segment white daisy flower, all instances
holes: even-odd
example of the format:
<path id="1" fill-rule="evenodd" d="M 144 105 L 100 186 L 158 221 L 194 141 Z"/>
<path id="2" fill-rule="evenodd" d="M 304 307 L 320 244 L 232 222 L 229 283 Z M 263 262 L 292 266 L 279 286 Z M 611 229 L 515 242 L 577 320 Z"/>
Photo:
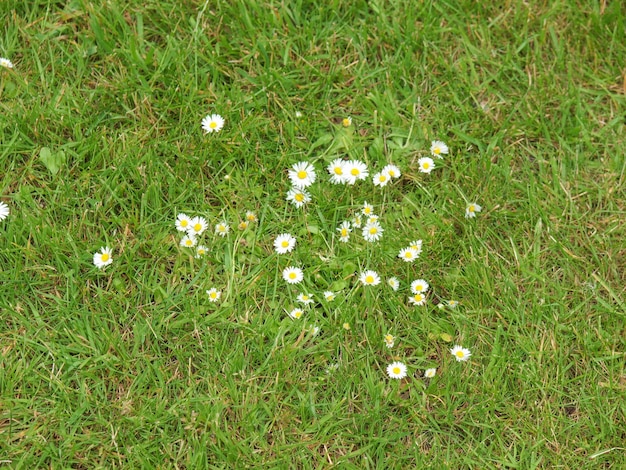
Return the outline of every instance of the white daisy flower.
<path id="1" fill-rule="evenodd" d="M 242 231 L 247 229 L 250 223 L 246 220 L 242 221 L 238 224 L 238 230 Z"/>
<path id="2" fill-rule="evenodd" d="M 383 172 L 380 172 L 375 174 L 372 178 L 373 184 L 376 186 L 383 187 L 387 185 L 391 178 L 388 174 Z"/>
<path id="3" fill-rule="evenodd" d="M 316 325 L 314 325 L 310 328 L 309 332 L 314 336 L 317 335 L 320 331 L 320 327 Z"/>
<path id="4" fill-rule="evenodd" d="M 246 220 L 251 223 L 256 222 L 257 222 L 258 219 L 256 214 L 252 211 L 247 211 L 245 215 Z"/>
<path id="5" fill-rule="evenodd" d="M 366 286 L 377 286 L 380 282 L 380 277 L 377 272 L 371 270 L 367 270 L 362 272 L 359 279 L 362 284 Z"/>
<path id="6" fill-rule="evenodd" d="M 347 184 L 353 185 L 357 181 L 366 179 L 369 173 L 368 172 L 367 166 L 365 163 L 358 160 L 349 160 L 346 164 L 345 172 Z"/>
<path id="7" fill-rule="evenodd" d="M 95 253 L 93 256 L 93 264 L 99 269 L 101 269 L 108 265 L 112 264 L 112 249 L 107 246 L 101 248 L 100 252 Z"/>
<path id="8" fill-rule="evenodd" d="M 187 232 L 190 235 L 196 236 L 200 235 L 208 228 L 208 224 L 205 218 L 201 217 L 194 217 L 190 222 L 188 227 Z"/>
<path id="9" fill-rule="evenodd" d="M 405 364 L 401 362 L 393 362 L 387 366 L 387 373 L 390 378 L 395 379 L 404 379 L 407 375 L 407 368 Z"/>
<path id="10" fill-rule="evenodd" d="M 306 305 L 313 303 L 313 297 L 311 294 L 307 294 L 301 293 L 297 296 L 296 300 Z"/>
<path id="11" fill-rule="evenodd" d="M 386 334 L 384 337 L 384 341 L 387 348 L 393 348 L 393 347 L 395 343 L 395 338 L 394 336 L 390 334 Z"/>
<path id="12" fill-rule="evenodd" d="M 183 232 L 187 232 L 189 229 L 191 225 L 191 221 L 192 219 L 190 217 L 183 213 L 179 213 L 177 216 L 175 224 L 177 230 Z"/>
<path id="13" fill-rule="evenodd" d="M 294 284 L 300 283 L 303 279 L 303 272 L 300 268 L 294 267 L 288 267 L 283 270 L 282 275 L 283 278 L 287 283 Z"/>
<path id="14" fill-rule="evenodd" d="M 351 328 L 349 323 L 348 322 L 344 322 L 342 326 L 344 330 L 349 331 Z"/>
<path id="15" fill-rule="evenodd" d="M 296 239 L 292 235 L 288 233 L 284 233 L 279 235 L 274 241 L 274 248 L 278 254 L 284 254 L 290 252 L 294 249 L 296 243 Z"/>
<path id="16" fill-rule="evenodd" d="M 181 239 L 180 244 L 182 247 L 186 247 L 190 248 L 196 246 L 197 242 L 196 238 L 192 235 L 187 234 Z"/>
<path id="17" fill-rule="evenodd" d="M 202 121 L 202 126 L 203 130 L 207 133 L 218 132 L 223 128 L 225 120 L 218 114 L 213 114 L 211 115 L 207 115 Z"/>
<path id="18" fill-rule="evenodd" d="M 426 302 L 426 297 L 424 294 L 416 293 L 413 296 L 409 297 L 409 303 L 413 305 L 420 306 L 424 305 Z"/>
<path id="19" fill-rule="evenodd" d="M 369 217 L 370 216 L 374 215 L 374 206 L 370 204 L 365 201 L 363 205 L 362 212 L 362 214 Z"/>
<path id="20" fill-rule="evenodd" d="M 465 217 L 468 218 L 472 218 L 476 217 L 476 213 L 481 211 L 482 207 L 479 205 L 475 203 L 471 203 L 467 205 L 465 212 Z"/>
<path id="21" fill-rule="evenodd" d="M 422 240 L 416 240 L 409 243 L 409 248 L 410 248 L 417 251 L 419 256 L 420 253 L 421 255 L 422 250 L 422 246 L 423 244 Z"/>
<path id="22" fill-rule="evenodd" d="M 350 237 L 351 228 L 350 226 L 350 222 L 346 221 L 344 221 L 336 230 L 340 233 L 340 237 L 339 240 L 344 243 L 348 242 Z"/>
<path id="23" fill-rule="evenodd" d="M 5 219 L 9 216 L 10 212 L 10 208 L 9 207 L 6 203 L 2 202 L 0 202 L 0 221 L 1 221 Z"/>
<path id="24" fill-rule="evenodd" d="M 291 169 L 288 170 L 289 177 L 293 186 L 302 189 L 307 187 L 314 183 L 316 179 L 316 175 L 315 171 L 313 167 L 310 163 L 306 162 L 300 162 L 293 165 Z"/>
<path id="25" fill-rule="evenodd" d="M 361 228 L 362 224 L 362 220 L 361 216 L 357 214 L 352 220 L 352 226 L 355 228 Z"/>
<path id="26" fill-rule="evenodd" d="M 443 142 L 439 141 L 432 141 L 430 149 L 430 151 L 433 156 L 441 159 L 443 154 L 448 154 L 449 152 L 448 146 Z"/>
<path id="27" fill-rule="evenodd" d="M 345 173 L 346 169 L 345 161 L 340 158 L 336 159 L 327 166 L 327 170 L 331 177 L 329 181 L 333 184 L 342 184 L 346 183 Z"/>
<path id="28" fill-rule="evenodd" d="M 208 253 L 208 249 L 206 246 L 202 245 L 198 245 L 196 249 L 196 253 L 195 258 L 199 259 L 200 258 L 204 256 Z"/>
<path id="29" fill-rule="evenodd" d="M 418 160 L 419 171 L 423 173 L 429 173 L 435 168 L 434 161 L 429 157 L 423 157 Z"/>
<path id="30" fill-rule="evenodd" d="M 455 345 L 452 349 L 450 349 L 451 354 L 453 355 L 458 362 L 467 361 L 471 355 L 471 353 L 469 349 L 463 348 L 463 347 L 459 345 Z"/>
<path id="31" fill-rule="evenodd" d="M 414 280 L 410 285 L 411 292 L 415 294 L 423 294 L 427 292 L 429 288 L 429 285 L 425 280 L 421 279 L 417 279 L 419 280 Z"/>
<path id="32" fill-rule="evenodd" d="M 228 234 L 230 230 L 230 226 L 224 221 L 222 221 L 215 226 L 215 233 L 220 236 L 224 237 Z"/>
<path id="33" fill-rule="evenodd" d="M 398 255 L 399 258 L 406 262 L 412 262 L 416 260 L 419 256 L 419 254 L 417 250 L 410 247 L 405 248 L 401 249 Z"/>
<path id="34" fill-rule="evenodd" d="M 425 369 L 424 376 L 426 378 L 431 378 L 435 377 L 437 369 L 435 368 L 430 368 L 426 370 Z"/>
<path id="35" fill-rule="evenodd" d="M 398 291 L 400 283 L 397 277 L 392 277 L 387 280 L 387 284 L 395 291 Z"/>
<path id="36" fill-rule="evenodd" d="M 352 125 L 352 118 L 348 116 L 342 119 L 342 126 L 344 127 L 348 127 Z"/>
<path id="37" fill-rule="evenodd" d="M 216 302 L 220 299 L 221 295 L 221 291 L 220 291 L 213 287 L 212 289 L 206 290 L 206 294 L 208 295 L 210 303 L 211 302 Z"/>
<path id="38" fill-rule="evenodd" d="M 0 67 L 11 68 L 15 67 L 14 66 L 14 65 L 9 59 L 3 58 L 0 57 Z"/>
<path id="39" fill-rule="evenodd" d="M 286 199 L 287 201 L 291 202 L 298 208 L 302 207 L 304 204 L 308 203 L 311 199 L 310 194 L 306 190 L 298 188 L 291 188 L 287 194 Z"/>
<path id="40" fill-rule="evenodd" d="M 384 230 L 378 222 L 368 223 L 363 227 L 362 234 L 364 239 L 369 242 L 374 242 L 378 240 L 382 237 Z"/>
<path id="41" fill-rule="evenodd" d="M 302 309 L 298 308 L 295 308 L 288 313 L 291 318 L 295 319 L 299 319 L 303 316 L 304 312 Z"/>
<path id="42" fill-rule="evenodd" d="M 452 309 L 454 309 L 458 306 L 459 302 L 455 300 L 449 300 L 447 303 L 448 307 Z"/>
<path id="43" fill-rule="evenodd" d="M 380 173 L 388 174 L 387 175 L 392 178 L 396 179 L 400 177 L 401 173 L 400 169 L 396 166 L 391 164 L 384 166 Z"/>
<path id="44" fill-rule="evenodd" d="M 323 294 L 326 300 L 326 301 L 330 302 L 334 300 L 336 298 L 336 294 L 331 291 L 325 291 Z"/>

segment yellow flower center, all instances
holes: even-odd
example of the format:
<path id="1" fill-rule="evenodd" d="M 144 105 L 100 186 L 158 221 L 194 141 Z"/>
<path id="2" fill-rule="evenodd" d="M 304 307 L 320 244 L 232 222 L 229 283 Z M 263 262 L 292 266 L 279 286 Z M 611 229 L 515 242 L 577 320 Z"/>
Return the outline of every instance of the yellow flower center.
<path id="1" fill-rule="evenodd" d="M 469 212 L 475 212 L 475 207 L 474 205 L 470 205 L 468 208 Z"/>
<path id="2" fill-rule="evenodd" d="M 418 291 L 418 292 L 423 290 L 423 286 L 420 284 L 419 284 L 415 286 L 415 290 Z"/>
<path id="3" fill-rule="evenodd" d="M 367 216 L 368 215 L 371 213 L 371 208 L 367 207 L 364 208 L 364 212 Z"/>
<path id="4" fill-rule="evenodd" d="M 289 278 L 293 280 L 294 278 L 295 280 L 297 276 L 295 272 L 290 272 L 288 276 Z"/>
<path id="5" fill-rule="evenodd" d="M 336 166 L 334 169 L 334 173 L 337 175 L 342 175 L 343 173 L 343 171 L 341 167 L 340 166 Z"/>
<path id="6" fill-rule="evenodd" d="M 395 177 L 395 172 L 394 170 L 390 170 L 389 173 L 389 174 L 391 177 Z"/>
<path id="7" fill-rule="evenodd" d="M 392 370 L 393 374 L 398 375 L 401 373 L 401 368 L 397 366 L 394 366 Z"/>
<path id="8" fill-rule="evenodd" d="M 414 256 L 413 255 L 411 251 L 407 251 L 405 254 L 405 258 L 410 259 Z"/>
<path id="9" fill-rule="evenodd" d="M 296 195 L 295 193 L 294 199 L 298 202 L 303 202 L 304 200 L 304 195 L 301 193 L 297 193 Z"/>
<path id="10" fill-rule="evenodd" d="M 303 295 L 302 297 L 302 301 L 308 301 L 309 299 L 310 298 L 306 295 Z"/>
<path id="11" fill-rule="evenodd" d="M 380 175 L 379 178 L 379 182 L 385 182 L 387 178 L 386 177 L 385 175 Z"/>
<path id="12" fill-rule="evenodd" d="M 101 261 L 104 262 L 108 261 L 110 257 L 108 253 L 103 253 L 101 256 Z"/>
<path id="13" fill-rule="evenodd" d="M 193 227 L 194 231 L 200 231 L 202 229 L 202 225 L 200 223 L 196 223 Z"/>
<path id="14" fill-rule="evenodd" d="M 370 275 L 366 276 L 365 280 L 367 284 L 372 284 L 374 281 L 374 277 Z"/>
<path id="15" fill-rule="evenodd" d="M 341 231 L 341 235 L 342 237 L 346 237 L 348 236 L 348 232 L 346 228 L 343 228 Z"/>
<path id="16" fill-rule="evenodd" d="M 180 221 L 181 228 L 182 227 L 188 227 L 186 226 L 190 223 L 186 220 L 184 219 Z"/>
<path id="17" fill-rule="evenodd" d="M 191 246 L 193 245 L 193 241 L 191 239 L 187 239 L 189 240 L 186 240 L 186 244 L 187 246 Z"/>
<path id="18" fill-rule="evenodd" d="M 211 292 L 210 295 L 211 298 L 214 299 L 217 297 L 217 293 L 215 292 Z"/>
<path id="19" fill-rule="evenodd" d="M 350 126 L 351 122 L 352 121 L 348 118 L 344 118 L 342 121 L 343 126 L 346 127 Z"/>
<path id="20" fill-rule="evenodd" d="M 386 335 L 385 337 L 385 341 L 388 342 L 392 342 L 394 339 L 392 335 Z"/>
<path id="21" fill-rule="evenodd" d="M 256 220 L 256 216 L 253 214 L 248 214 L 246 217 L 248 221 L 252 222 Z"/>
<path id="22" fill-rule="evenodd" d="M 438 153 L 439 155 L 441 151 L 440 147 L 435 147 L 433 151 L 434 153 L 438 155 Z"/>
<path id="23" fill-rule="evenodd" d="M 378 229 L 375 227 L 371 227 L 373 228 L 370 228 L 369 232 L 371 235 L 375 235 L 377 233 Z"/>
<path id="24" fill-rule="evenodd" d="M 460 350 L 455 353 L 455 354 L 457 357 L 462 358 L 465 356 L 464 352 L 461 350 Z"/>
<path id="25" fill-rule="evenodd" d="M 350 328 L 350 327 L 349 323 L 345 323 L 344 322 L 343 327 L 345 330 L 349 330 Z"/>
<path id="26" fill-rule="evenodd" d="M 199 249 L 197 253 L 200 255 L 204 255 L 206 253 L 204 249 Z"/>
<path id="27" fill-rule="evenodd" d="M 305 171 L 299 171 L 297 174 L 297 175 L 299 179 L 303 179 L 307 178 L 307 172 Z"/>
<path id="28" fill-rule="evenodd" d="M 215 129 L 217 127 L 217 123 L 215 121 L 211 121 L 213 122 L 210 122 L 209 127 L 213 129 Z"/>
<path id="29" fill-rule="evenodd" d="M 289 245 L 288 241 L 284 240 L 286 241 L 283 241 L 281 245 L 282 245 L 283 248 L 287 248 Z"/>
<path id="30" fill-rule="evenodd" d="M 355 168 L 351 169 L 351 174 L 354 176 L 358 176 L 360 174 L 360 170 L 358 168 Z"/>
<path id="31" fill-rule="evenodd" d="M 300 318 L 302 314 L 302 311 L 296 311 L 294 314 L 295 318 Z"/>
<path id="32" fill-rule="evenodd" d="M 423 165 L 422 165 L 424 169 L 428 169 L 430 166 L 428 162 L 424 162 Z"/>
<path id="33" fill-rule="evenodd" d="M 416 294 L 414 297 L 414 300 L 417 302 L 421 302 L 423 298 L 424 297 L 420 294 Z"/>

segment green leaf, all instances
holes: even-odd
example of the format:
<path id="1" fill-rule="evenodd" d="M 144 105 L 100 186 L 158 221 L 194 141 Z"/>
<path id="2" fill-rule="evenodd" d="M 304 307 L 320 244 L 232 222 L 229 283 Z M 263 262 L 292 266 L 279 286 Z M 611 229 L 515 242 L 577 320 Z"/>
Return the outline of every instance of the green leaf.
<path id="1" fill-rule="evenodd" d="M 346 277 L 356 272 L 357 268 L 355 264 L 351 262 L 348 262 L 343 265 L 342 276 L 342 277 Z"/>
<path id="2" fill-rule="evenodd" d="M 52 175 L 56 175 L 59 171 L 61 167 L 65 164 L 66 160 L 65 152 L 61 150 L 53 154 L 48 147 L 43 147 L 40 151 L 39 158 L 50 172 Z"/>

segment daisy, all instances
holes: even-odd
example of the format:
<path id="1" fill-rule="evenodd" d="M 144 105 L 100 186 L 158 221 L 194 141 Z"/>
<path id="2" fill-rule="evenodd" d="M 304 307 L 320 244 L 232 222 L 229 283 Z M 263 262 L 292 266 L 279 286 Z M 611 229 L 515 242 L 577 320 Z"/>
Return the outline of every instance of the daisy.
<path id="1" fill-rule="evenodd" d="M 418 256 L 421 253 L 422 249 L 422 244 L 423 244 L 422 240 L 416 240 L 409 243 L 409 248 L 416 250 L 418 252 Z"/>
<path id="2" fill-rule="evenodd" d="M 401 362 L 393 362 L 387 366 L 387 373 L 390 378 L 397 379 L 404 379 L 407 375 L 407 368 L 405 364 Z"/>
<path id="3" fill-rule="evenodd" d="M 395 291 L 397 291 L 399 288 L 399 281 L 396 277 L 392 277 L 387 280 L 387 284 Z"/>
<path id="4" fill-rule="evenodd" d="M 288 170 L 289 177 L 291 181 L 293 186 L 299 188 L 305 188 L 309 186 L 314 182 L 316 178 L 316 174 L 314 168 L 310 163 L 306 162 L 300 162 L 293 165 L 291 169 Z"/>
<path id="5" fill-rule="evenodd" d="M 447 145 L 443 142 L 439 141 L 432 141 L 430 149 L 431 154 L 436 157 L 441 159 L 443 154 L 448 154 L 449 150 Z"/>
<path id="6" fill-rule="evenodd" d="M 330 302 L 334 300 L 336 298 L 336 294 L 331 291 L 325 291 L 323 294 L 326 300 L 326 301 Z"/>
<path id="7" fill-rule="evenodd" d="M 95 253 L 93 256 L 93 263 L 99 270 L 106 266 L 112 264 L 112 249 L 107 246 L 101 248 L 100 252 Z"/>
<path id="8" fill-rule="evenodd" d="M 336 230 L 340 233 L 340 237 L 339 240 L 344 243 L 348 242 L 350 237 L 351 228 L 350 227 L 350 222 L 346 221 L 344 221 Z"/>
<path id="9" fill-rule="evenodd" d="M 393 335 L 389 334 L 388 334 L 384 336 L 384 341 L 387 348 L 391 348 L 394 346 L 395 342 L 395 338 Z"/>
<path id="10" fill-rule="evenodd" d="M 415 294 L 417 294 L 422 293 L 422 294 L 427 292 L 429 288 L 429 284 L 424 280 L 423 279 L 419 279 L 414 281 L 413 281 L 410 286 L 411 292 Z"/>
<path id="11" fill-rule="evenodd" d="M 228 234 L 230 230 L 230 226 L 224 221 L 222 221 L 215 226 L 215 233 L 220 236 L 224 237 Z"/>
<path id="12" fill-rule="evenodd" d="M 303 115 L 301 111 L 296 111 L 295 113 L 295 117 L 299 119 L 303 117 Z"/>
<path id="13" fill-rule="evenodd" d="M 386 174 L 390 177 L 395 179 L 400 177 L 401 173 L 400 169 L 396 166 L 391 164 L 384 166 L 380 173 Z"/>
<path id="14" fill-rule="evenodd" d="M 346 167 L 345 171 L 347 184 L 351 185 L 355 184 L 357 180 L 364 180 L 368 175 L 368 169 L 366 164 L 358 160 L 351 160 L 346 163 Z"/>
<path id="15" fill-rule="evenodd" d="M 375 186 L 383 187 L 387 185 L 390 180 L 390 176 L 386 173 L 382 172 L 379 172 L 374 175 L 372 179 Z"/>
<path id="16" fill-rule="evenodd" d="M 365 201 L 363 205 L 362 212 L 363 215 L 369 216 L 374 215 L 374 209 L 373 205 L 369 204 Z"/>
<path id="17" fill-rule="evenodd" d="M 298 301 L 306 305 L 313 303 L 313 299 L 311 294 L 306 294 L 300 293 L 297 297 L 297 301 Z"/>
<path id="18" fill-rule="evenodd" d="M 258 220 L 257 216 L 254 212 L 250 211 L 247 211 L 245 215 L 246 220 L 251 223 L 255 222 Z"/>
<path id="19" fill-rule="evenodd" d="M 467 205 L 465 212 L 465 217 L 468 218 L 474 218 L 476 215 L 476 213 L 481 211 L 482 207 L 475 203 L 471 203 Z"/>
<path id="20" fill-rule="evenodd" d="M 196 253 L 195 258 L 199 259 L 200 258 L 204 256 L 208 253 L 208 249 L 206 246 L 202 245 L 198 245 L 196 249 Z"/>
<path id="21" fill-rule="evenodd" d="M 429 157 L 423 157 L 418 160 L 419 170 L 420 172 L 425 173 L 430 173 L 434 168 L 434 161 Z"/>
<path id="22" fill-rule="evenodd" d="M 12 62 L 8 59 L 4 58 L 0 58 L 0 67 L 11 68 L 15 67 L 14 66 Z"/>
<path id="23" fill-rule="evenodd" d="M 382 237 L 383 229 L 377 221 L 373 223 L 367 223 L 363 228 L 362 234 L 364 239 L 369 242 L 373 242 L 378 240 Z"/>
<path id="24" fill-rule="evenodd" d="M 340 158 L 336 159 L 327 166 L 327 172 L 331 175 L 330 182 L 333 184 L 341 184 L 346 183 L 345 173 L 346 169 L 345 161 Z"/>
<path id="25" fill-rule="evenodd" d="M 377 272 L 376 272 L 372 270 L 369 270 L 362 272 L 359 279 L 362 284 L 368 286 L 374 286 L 379 284 L 380 282 L 380 278 Z"/>
<path id="26" fill-rule="evenodd" d="M 213 114 L 211 115 L 207 115 L 202 121 L 202 126 L 203 130 L 207 133 L 218 132 L 223 128 L 225 120 L 218 114 Z"/>
<path id="27" fill-rule="evenodd" d="M 348 322 L 344 322 L 342 326 L 344 330 L 345 330 L 349 331 L 351 328 L 349 323 Z"/>
<path id="28" fill-rule="evenodd" d="M 242 221 L 238 224 L 238 230 L 242 231 L 247 229 L 249 225 L 249 222 L 246 220 Z"/>
<path id="29" fill-rule="evenodd" d="M 177 216 L 175 224 L 177 230 L 183 232 L 187 232 L 189 229 L 191 225 L 191 221 L 192 219 L 190 217 L 183 213 L 179 213 Z"/>
<path id="30" fill-rule="evenodd" d="M 471 355 L 471 353 L 469 349 L 463 348 L 463 347 L 459 345 L 455 345 L 450 351 L 453 356 L 455 356 L 455 358 L 458 362 L 467 361 Z"/>
<path id="31" fill-rule="evenodd" d="M 361 228 L 362 223 L 362 219 L 360 215 L 355 215 L 355 216 L 352 220 L 352 226 L 355 228 Z"/>
<path id="32" fill-rule="evenodd" d="M 402 259 L 403 261 L 408 262 L 412 262 L 419 257 L 419 254 L 417 250 L 410 247 L 406 247 L 408 248 L 404 248 L 399 252 L 398 257 Z"/>
<path id="33" fill-rule="evenodd" d="M 187 234 L 183 237 L 180 242 L 180 245 L 184 247 L 195 247 L 197 243 L 197 242 L 196 238 L 192 235 Z"/>
<path id="34" fill-rule="evenodd" d="M 377 215 L 372 214 L 367 217 L 366 224 L 370 224 L 377 223 L 379 219 L 379 216 Z"/>
<path id="35" fill-rule="evenodd" d="M 300 268 L 294 267 L 286 267 L 282 273 L 283 279 L 287 282 L 291 284 L 297 284 L 303 280 L 303 272 Z"/>
<path id="36" fill-rule="evenodd" d="M 309 331 L 313 336 L 317 335 L 320 331 L 320 327 L 316 325 L 315 325 L 311 327 Z"/>
<path id="37" fill-rule="evenodd" d="M 426 299 L 425 295 L 419 293 L 415 293 L 413 296 L 409 297 L 409 303 L 413 305 L 420 306 L 425 304 L 426 300 Z"/>
<path id="38" fill-rule="evenodd" d="M 4 202 L 0 202 L 0 221 L 4 220 L 10 214 L 10 210 L 9 206 L 5 203 Z"/>
<path id="39" fill-rule="evenodd" d="M 294 249 L 296 243 L 296 239 L 289 233 L 285 233 L 278 236 L 274 241 L 274 248 L 278 254 L 284 254 L 290 252 Z"/>
<path id="40" fill-rule="evenodd" d="M 459 302 L 455 300 L 449 300 L 447 303 L 448 307 L 452 309 L 456 308 L 458 306 Z"/>
<path id="41" fill-rule="evenodd" d="M 306 203 L 308 203 L 311 199 L 310 194 L 306 190 L 297 188 L 291 188 L 287 194 L 286 200 L 295 204 L 297 208 L 301 207 Z"/>
<path id="42" fill-rule="evenodd" d="M 304 312 L 302 309 L 298 308 L 294 308 L 293 310 L 289 312 L 289 316 L 294 319 L 300 319 L 304 313 Z"/>
<path id="43" fill-rule="evenodd" d="M 342 126 L 344 127 L 348 127 L 352 125 L 352 118 L 348 116 L 342 119 Z"/>
<path id="44" fill-rule="evenodd" d="M 424 377 L 427 378 L 431 378 L 435 377 L 437 369 L 435 368 L 428 368 L 424 373 Z"/>
<path id="45" fill-rule="evenodd" d="M 187 234 L 196 236 L 201 234 L 208 228 L 208 224 L 205 218 L 201 217 L 194 217 L 190 222 L 187 230 Z"/>
<path id="46" fill-rule="evenodd" d="M 210 303 L 211 302 L 216 302 L 220 299 L 221 293 L 222 292 L 213 287 L 212 289 L 206 290 L 206 294 L 208 295 Z"/>

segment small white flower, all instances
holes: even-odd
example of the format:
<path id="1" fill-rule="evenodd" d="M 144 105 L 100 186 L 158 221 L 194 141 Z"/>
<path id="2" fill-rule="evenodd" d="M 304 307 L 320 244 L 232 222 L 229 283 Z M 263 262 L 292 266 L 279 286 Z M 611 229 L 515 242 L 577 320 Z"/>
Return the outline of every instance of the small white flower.
<path id="1" fill-rule="evenodd" d="M 407 368 L 405 364 L 401 362 L 394 362 L 389 364 L 387 368 L 387 373 L 390 378 L 397 379 L 402 379 L 407 376 Z"/>
<path id="2" fill-rule="evenodd" d="M 384 337 L 384 341 L 387 348 L 393 348 L 393 347 L 395 343 L 395 338 L 394 336 L 390 334 L 386 334 Z"/>
<path id="3" fill-rule="evenodd" d="M 279 235 L 274 241 L 274 245 L 275 251 L 279 254 L 284 254 L 290 252 L 294 249 L 296 243 L 296 239 L 292 235 L 288 233 L 284 233 Z"/>
<path id="4" fill-rule="evenodd" d="M 289 177 L 293 186 L 302 189 L 307 187 L 314 183 L 316 179 L 316 175 L 315 171 L 313 167 L 310 163 L 306 162 L 300 162 L 293 165 L 291 169 L 288 170 Z"/>
<path id="5" fill-rule="evenodd" d="M 6 203 L 2 202 L 0 202 L 0 221 L 1 221 L 5 219 L 9 216 L 10 212 L 10 208 L 9 207 Z"/>
<path id="6" fill-rule="evenodd" d="M 472 218 L 476 217 L 476 213 L 481 211 L 482 207 L 479 205 L 475 203 L 471 203 L 467 205 L 465 213 L 465 217 L 468 218 Z"/>
<path id="7" fill-rule="evenodd" d="M 255 213 L 251 211 L 247 211 L 245 216 L 246 220 L 247 221 L 251 223 L 256 222 L 257 222 L 258 219 L 256 214 Z"/>
<path id="8" fill-rule="evenodd" d="M 397 277 L 392 277 L 387 280 L 387 284 L 395 291 L 398 291 L 400 283 Z"/>
<path id="9" fill-rule="evenodd" d="M 346 183 L 345 173 L 346 169 L 345 161 L 340 158 L 336 159 L 327 166 L 327 170 L 331 177 L 329 181 L 333 184 L 342 184 Z"/>
<path id="10" fill-rule="evenodd" d="M 297 284 L 303 280 L 303 272 L 300 268 L 294 267 L 288 267 L 283 270 L 282 275 L 284 280 L 288 283 L 293 284 Z"/>
<path id="11" fill-rule="evenodd" d="M 215 226 L 215 233 L 220 236 L 224 237 L 228 234 L 230 230 L 230 226 L 224 221 L 222 221 Z"/>
<path id="12" fill-rule="evenodd" d="M 316 335 L 320 332 L 320 327 L 316 325 L 314 325 L 310 328 L 309 332 L 310 330 L 311 335 L 315 336 Z"/>
<path id="13" fill-rule="evenodd" d="M 363 227 L 362 234 L 364 239 L 369 242 L 374 242 L 379 240 L 382 236 L 384 230 L 378 222 L 370 223 L 369 222 Z"/>
<path id="14" fill-rule="evenodd" d="M 416 260 L 419 256 L 418 250 L 415 249 L 410 247 L 406 247 L 408 248 L 404 248 L 399 252 L 398 257 L 404 261 L 407 262 L 412 262 Z"/>
<path id="15" fill-rule="evenodd" d="M 289 316 L 294 319 L 299 319 L 303 316 L 304 312 L 302 309 L 298 308 L 294 308 L 293 310 L 289 312 Z"/>
<path id="16" fill-rule="evenodd" d="M 428 368 L 424 373 L 424 377 L 427 378 L 431 378 L 435 377 L 437 369 L 435 368 Z"/>
<path id="17" fill-rule="evenodd" d="M 183 247 L 189 247 L 187 248 L 195 247 L 197 243 L 197 239 L 192 235 L 187 234 L 181 239 L 180 244 Z"/>
<path id="18" fill-rule="evenodd" d="M 286 199 L 287 201 L 291 202 L 298 208 L 302 207 L 304 204 L 308 203 L 311 199 L 310 194 L 306 190 L 298 188 L 291 188 L 287 194 Z"/>
<path id="19" fill-rule="evenodd" d="M 429 288 L 429 284 L 424 280 L 423 279 L 419 279 L 414 281 L 413 281 L 410 286 L 411 292 L 415 294 L 423 294 L 427 292 Z"/>
<path id="20" fill-rule="evenodd" d="M 101 248 L 100 252 L 95 253 L 93 256 L 93 263 L 99 270 L 106 266 L 111 264 L 113 260 L 112 259 L 112 249 L 107 246 Z"/>
<path id="21" fill-rule="evenodd" d="M 443 142 L 439 141 L 432 141 L 430 149 L 432 155 L 436 157 L 441 159 L 443 154 L 448 154 L 449 150 L 447 145 Z"/>
<path id="22" fill-rule="evenodd" d="M 362 212 L 362 214 L 369 217 L 370 216 L 374 215 L 374 206 L 370 204 L 365 201 L 363 205 Z"/>
<path id="23" fill-rule="evenodd" d="M 418 160 L 419 171 L 423 173 L 429 173 L 435 168 L 434 161 L 429 157 L 423 157 Z"/>
<path id="24" fill-rule="evenodd" d="M 362 224 L 362 220 L 361 216 L 357 214 L 352 220 L 352 226 L 355 228 L 361 228 Z"/>
<path id="25" fill-rule="evenodd" d="M 198 245 L 196 249 L 196 253 L 195 258 L 199 259 L 200 258 L 204 256 L 208 253 L 208 249 L 206 246 L 202 245 Z"/>
<path id="26" fill-rule="evenodd" d="M 449 300 L 447 303 L 448 307 L 452 309 L 454 309 L 458 306 L 459 302 L 455 300 Z"/>
<path id="27" fill-rule="evenodd" d="M 422 249 L 422 244 L 423 244 L 422 240 L 416 240 L 409 243 L 409 248 L 410 248 L 417 251 L 419 256 L 420 253 L 421 255 Z"/>
<path id="28" fill-rule="evenodd" d="M 209 299 L 209 301 L 214 302 L 216 302 L 220 299 L 221 295 L 221 291 L 220 291 L 215 288 L 210 288 L 212 289 L 206 290 L 206 294 L 208 295 Z"/>
<path id="29" fill-rule="evenodd" d="M 11 68 L 15 67 L 14 66 L 14 65 L 9 59 L 3 58 L 0 57 L 0 67 Z"/>
<path id="30" fill-rule="evenodd" d="M 424 305 L 426 302 L 426 297 L 424 294 L 416 293 L 409 297 L 409 303 L 413 305 L 420 306 Z"/>
<path id="31" fill-rule="evenodd" d="M 202 127 L 206 133 L 219 132 L 223 128 L 225 120 L 218 114 L 213 114 L 211 115 L 207 115 L 202 121 Z"/>
<path id="32" fill-rule="evenodd" d="M 391 178 L 388 174 L 383 172 L 380 172 L 373 175 L 372 180 L 374 185 L 377 186 L 382 187 L 386 186 L 389 182 Z"/>
<path id="33" fill-rule="evenodd" d="M 179 213 L 176 218 L 175 225 L 177 230 L 183 232 L 187 232 L 189 229 L 191 225 L 191 218 L 185 214 L 183 213 Z"/>
<path id="34" fill-rule="evenodd" d="M 208 228 L 208 224 L 205 218 L 201 217 L 195 217 L 190 220 L 187 231 L 188 234 L 195 236 L 200 235 Z"/>
<path id="35" fill-rule="evenodd" d="M 325 291 L 323 294 L 326 300 L 326 301 L 330 302 L 334 300 L 336 296 L 336 294 L 331 291 Z"/>
<path id="36" fill-rule="evenodd" d="M 297 301 L 298 301 L 306 305 L 313 303 L 313 296 L 310 294 L 306 294 L 300 293 L 297 297 Z"/>
<path id="37" fill-rule="evenodd" d="M 352 118 L 348 116 L 342 119 L 342 123 L 343 127 L 348 127 L 352 125 Z"/>
<path id="38" fill-rule="evenodd" d="M 471 355 L 471 353 L 469 349 L 463 348 L 463 347 L 459 345 L 455 345 L 452 349 L 450 349 L 451 354 L 453 355 L 458 362 L 467 361 Z"/>
<path id="39" fill-rule="evenodd" d="M 401 173 L 400 169 L 397 166 L 390 164 L 384 167 L 381 171 L 381 173 L 387 174 L 390 178 L 396 179 L 400 177 Z"/>
<path id="40" fill-rule="evenodd" d="M 336 230 L 339 232 L 340 236 L 339 240 L 344 243 L 348 242 L 349 241 L 351 229 L 350 224 L 348 221 L 344 221 Z"/>
<path id="41" fill-rule="evenodd" d="M 380 284 L 380 277 L 377 272 L 372 270 L 368 270 L 361 273 L 359 279 L 362 284 L 366 286 L 374 286 Z"/>
<path id="42" fill-rule="evenodd" d="M 358 160 L 350 160 L 346 163 L 345 172 L 345 176 L 347 184 L 353 185 L 357 181 L 366 179 L 369 173 L 366 164 Z"/>

